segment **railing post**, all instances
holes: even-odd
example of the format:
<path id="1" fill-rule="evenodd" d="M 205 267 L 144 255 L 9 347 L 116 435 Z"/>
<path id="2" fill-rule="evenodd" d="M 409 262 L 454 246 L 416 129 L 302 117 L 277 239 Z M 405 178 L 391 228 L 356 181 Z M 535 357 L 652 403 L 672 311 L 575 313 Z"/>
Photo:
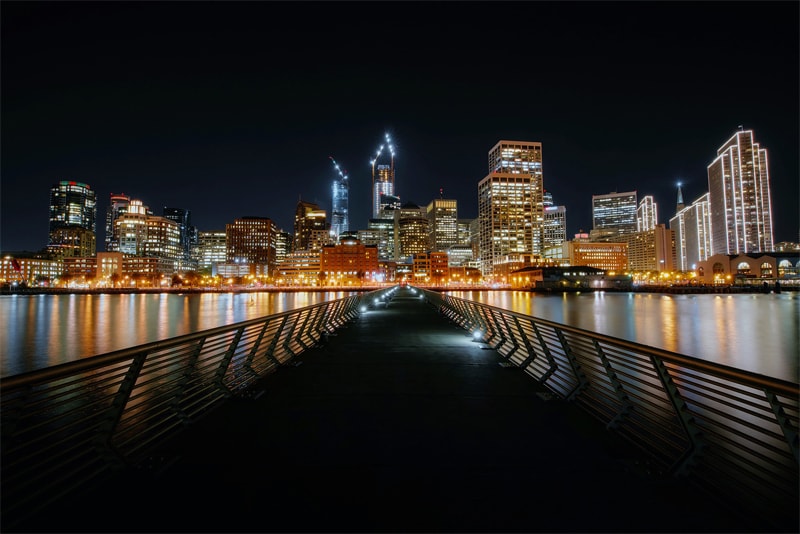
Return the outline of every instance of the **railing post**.
<path id="1" fill-rule="evenodd" d="M 224 377 L 238 345 L 244 332 L 245 327 L 238 328 L 225 353 L 216 372 L 214 382 L 217 387 L 225 392 L 226 396 L 230 396 L 233 392 L 224 383 Z"/>
<path id="2" fill-rule="evenodd" d="M 281 335 L 289 316 L 285 314 L 282 319 L 281 323 L 271 341 L 268 349 L 265 355 L 274 363 L 279 366 L 283 364 L 274 356 L 274 353 Z"/>
<path id="3" fill-rule="evenodd" d="M 608 359 L 602 347 L 596 339 L 593 339 L 595 350 L 599 357 L 607 375 L 614 389 L 615 394 L 622 404 L 622 407 L 618 414 L 607 424 L 607 428 L 616 428 L 621 420 L 630 412 L 632 405 L 628 396 L 624 390 L 624 386 L 618 378 L 615 370 Z"/>
<path id="4" fill-rule="evenodd" d="M 192 352 L 182 377 L 178 385 L 176 394 L 171 403 L 173 409 L 184 424 L 188 424 L 190 419 L 186 414 L 185 410 L 181 406 L 181 400 L 196 368 L 202 348 L 205 342 L 206 338 L 202 338 Z"/>
<path id="5" fill-rule="evenodd" d="M 566 400 L 573 400 L 584 388 L 588 386 L 588 380 L 586 376 L 583 372 L 580 365 L 564 335 L 562 330 L 557 328 L 555 331 L 564 351 L 566 357 L 569 362 L 575 377 L 578 383 L 574 389 L 566 396 Z"/>
<path id="6" fill-rule="evenodd" d="M 126 463 L 123 455 L 118 452 L 112 443 L 112 437 L 125 409 L 147 357 L 147 353 L 140 353 L 133 358 L 108 409 L 102 422 L 99 426 L 95 443 L 100 454 L 110 465 L 122 466 Z"/>
<path id="7" fill-rule="evenodd" d="M 651 360 L 667 395 L 691 445 L 689 450 L 677 461 L 672 470 L 679 476 L 687 475 L 697 459 L 702 454 L 705 444 L 702 438 L 702 432 L 697 426 L 688 408 L 665 365 L 661 359 L 651 354 Z"/>
<path id="8" fill-rule="evenodd" d="M 787 415 L 783 407 L 778 400 L 777 395 L 769 390 L 763 390 L 776 418 L 776 421 L 780 427 L 783 433 L 788 445 L 794 456 L 795 460 L 800 461 L 800 457 L 798 451 L 798 433 L 797 429 L 792 427 L 790 418 Z"/>

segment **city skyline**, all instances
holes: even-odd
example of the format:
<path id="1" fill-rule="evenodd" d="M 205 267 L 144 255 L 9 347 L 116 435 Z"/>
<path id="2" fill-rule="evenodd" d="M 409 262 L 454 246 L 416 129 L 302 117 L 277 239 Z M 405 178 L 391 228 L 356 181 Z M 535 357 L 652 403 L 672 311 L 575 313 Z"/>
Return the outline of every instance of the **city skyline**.
<path id="1" fill-rule="evenodd" d="M 316 203 L 332 217 L 331 185 L 337 176 L 331 157 L 348 173 L 350 230 L 366 228 L 371 212 L 371 160 L 388 133 L 395 145 L 395 195 L 422 206 L 440 197 L 457 200 L 459 219 L 477 217 L 477 185 L 486 175 L 486 154 L 501 139 L 541 142 L 543 185 L 555 204 L 566 206 L 567 236 L 592 229 L 591 196 L 635 190 L 640 197 L 654 196 L 661 224 L 675 214 L 679 182 L 687 205 L 708 191 L 707 169 L 721 144 L 739 128 L 750 129 L 769 155 L 775 241 L 798 241 L 798 4 L 789 2 L 677 3 L 452 3 L 465 18 L 457 29 L 448 20 L 416 3 L 370 4 L 369 8 L 401 29 L 416 24 L 411 41 L 398 31 L 396 39 L 375 45 L 350 18 L 365 4 L 301 2 L 299 6 L 280 4 L 287 24 L 267 32 L 256 23 L 279 15 L 274 3 L 86 3 L 6 2 L 2 3 L 2 228 L 0 250 L 38 250 L 47 245 L 47 200 L 51 186 L 64 179 L 88 183 L 97 193 L 98 220 L 103 220 L 111 192 L 137 198 L 159 215 L 165 206 L 190 210 L 194 225 L 201 231 L 220 230 L 237 218 L 250 215 L 268 217 L 289 232 L 298 200 Z M 481 19 L 491 13 L 535 17 L 542 29 L 527 42 L 512 32 L 498 42 L 481 30 Z M 724 53 L 746 21 L 750 41 L 732 58 Z M 338 24 L 302 18 L 303 8 L 341 17 Z M 639 26 L 654 17 L 674 23 L 670 32 Z M 735 84 L 722 75 L 738 65 L 743 72 Z M 98 249 L 103 249 L 103 230 L 98 223 Z M 555 24 L 569 12 L 569 27 Z"/>

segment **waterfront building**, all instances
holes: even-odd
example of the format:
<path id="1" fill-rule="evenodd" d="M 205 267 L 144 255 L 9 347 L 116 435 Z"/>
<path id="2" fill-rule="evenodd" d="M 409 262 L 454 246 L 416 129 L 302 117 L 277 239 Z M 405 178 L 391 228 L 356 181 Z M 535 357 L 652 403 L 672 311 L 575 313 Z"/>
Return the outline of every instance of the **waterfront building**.
<path id="1" fill-rule="evenodd" d="M 637 231 L 637 191 L 621 192 L 615 192 L 599 195 L 592 195 L 593 228 L 590 232 L 590 240 L 595 241 L 600 241 L 612 239 L 619 235 L 631 234 Z"/>
<path id="2" fill-rule="evenodd" d="M 294 221 L 294 251 L 309 250 L 319 251 L 323 245 L 328 244 L 330 240 L 329 228 L 327 222 L 327 213 L 315 203 L 300 200 L 296 207 Z"/>
<path id="3" fill-rule="evenodd" d="M 709 199 L 709 194 L 705 193 L 690 205 L 682 208 L 674 217 L 669 220 L 669 227 L 674 232 L 676 261 L 676 269 L 683 271 L 694 271 L 699 263 L 706 260 L 711 252 L 711 219 Z M 682 201 L 678 204 L 683 205 Z"/>
<path id="4" fill-rule="evenodd" d="M 431 201 L 426 208 L 426 216 L 429 222 L 428 229 L 428 250 L 435 251 L 446 251 L 452 246 L 458 244 L 458 230 L 457 201 L 453 199 L 438 198 Z"/>
<path id="5" fill-rule="evenodd" d="M 98 252 L 96 256 L 84 258 L 65 258 L 64 263 L 63 285 L 69 287 L 158 287 L 170 284 L 170 278 L 174 271 L 174 263 L 164 258 L 135 256 L 118 252 Z"/>
<path id="6" fill-rule="evenodd" d="M 299 250 L 290 253 L 276 266 L 275 277 L 277 285 L 285 285 L 314 286 L 320 284 L 321 266 L 320 251 L 304 250 Z"/>
<path id="7" fill-rule="evenodd" d="M 68 257 L 94 255 L 96 251 L 96 193 L 89 185 L 81 182 L 62 180 L 50 188 L 49 231 L 48 250 L 60 257 Z"/>
<path id="8" fill-rule="evenodd" d="M 511 254 L 540 253 L 543 247 L 542 228 L 544 219 L 542 157 L 542 146 L 539 142 L 501 140 L 488 152 L 489 174 L 478 183 L 479 252 L 481 273 L 484 278 L 492 278 L 494 274 L 494 264 L 501 258 Z"/>
<path id="9" fill-rule="evenodd" d="M 250 274 L 255 275 L 264 273 L 271 277 L 276 267 L 276 241 L 279 230 L 276 224 L 269 218 L 254 216 L 246 216 L 234 220 L 234 222 L 226 225 L 227 263 L 241 263 L 250 265 Z"/>
<path id="10" fill-rule="evenodd" d="M 620 241 L 627 243 L 628 253 L 628 271 L 643 272 L 670 272 L 675 270 L 676 261 L 675 257 L 674 232 L 663 224 L 657 224 L 654 228 L 625 235 L 619 237 Z"/>
<path id="11" fill-rule="evenodd" d="M 48 285 L 60 277 L 63 272 L 63 260 L 49 254 L 37 253 L 8 253 L 0 261 L 0 284 L 24 284 L 29 286 Z"/>
<path id="12" fill-rule="evenodd" d="M 320 281 L 322 285 L 339 286 L 361 284 L 366 281 L 372 283 L 377 281 L 379 272 L 378 253 L 377 246 L 363 244 L 358 239 L 350 237 L 343 237 L 338 244 L 331 244 L 323 246 L 320 257 Z"/>
<path id="13" fill-rule="evenodd" d="M 740 129 L 717 150 L 717 156 L 707 167 L 710 215 L 711 221 L 711 254 L 740 254 L 773 251 L 772 214 L 767 150 L 755 142 L 753 131 Z"/>
<path id="14" fill-rule="evenodd" d="M 645 195 L 639 202 L 636 213 L 636 223 L 637 233 L 654 229 L 658 223 L 657 204 L 656 204 L 652 195 Z"/>
<path id="15" fill-rule="evenodd" d="M 586 266 L 617 273 L 626 271 L 628 264 L 628 245 L 624 242 L 593 242 L 581 240 L 573 240 L 563 243 L 563 260 L 567 262 L 569 266 L 577 267 Z"/>
<path id="16" fill-rule="evenodd" d="M 412 255 L 412 271 L 411 276 L 414 284 L 423 284 L 441 285 L 447 282 L 449 278 L 449 262 L 447 253 L 439 251 L 431 251 Z"/>
<path id="17" fill-rule="evenodd" d="M 709 256 L 706 260 L 699 263 L 695 272 L 697 282 L 706 285 L 752 285 L 761 286 L 765 281 L 771 286 L 776 280 L 785 287 L 800 287 L 800 252 L 794 251 L 781 253 L 777 252 L 736 254 L 717 254 Z"/>

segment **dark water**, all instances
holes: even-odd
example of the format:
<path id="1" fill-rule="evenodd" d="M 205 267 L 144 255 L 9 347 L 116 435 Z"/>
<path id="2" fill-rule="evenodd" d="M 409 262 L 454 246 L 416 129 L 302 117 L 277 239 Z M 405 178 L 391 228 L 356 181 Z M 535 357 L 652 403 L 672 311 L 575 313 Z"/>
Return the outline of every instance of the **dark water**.
<path id="1" fill-rule="evenodd" d="M 755 294 L 673 295 L 630 293 L 590 293 L 559 295 L 542 295 L 519 291 L 464 291 L 451 294 L 546 319 L 697 357 L 765 375 L 797 382 L 800 335 L 800 293 Z M 293 309 L 345 296 L 348 292 L 295 292 L 289 293 L 130 294 L 70 295 L 0 295 L 0 376 L 8 376 L 115 350 Z"/>

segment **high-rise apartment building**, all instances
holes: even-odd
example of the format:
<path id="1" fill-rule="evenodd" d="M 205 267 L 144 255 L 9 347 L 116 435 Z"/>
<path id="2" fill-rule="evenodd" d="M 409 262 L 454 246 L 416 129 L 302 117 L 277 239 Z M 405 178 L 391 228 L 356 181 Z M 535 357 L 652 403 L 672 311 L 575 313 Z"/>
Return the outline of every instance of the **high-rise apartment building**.
<path id="1" fill-rule="evenodd" d="M 52 186 L 50 192 L 50 208 L 48 250 L 62 257 L 82 257 L 95 255 L 96 249 L 96 195 L 89 185 L 80 182 L 63 180 Z"/>
<path id="2" fill-rule="evenodd" d="M 654 229 L 658 223 L 657 205 L 656 204 L 653 195 L 646 195 L 641 199 L 637 208 L 636 219 L 637 233 Z"/>
<path id="3" fill-rule="evenodd" d="M 457 201 L 454 199 L 448 199 L 440 198 L 432 200 L 427 206 L 426 211 L 426 216 L 429 220 L 428 233 L 428 249 L 431 251 L 446 251 L 452 246 L 458 244 L 458 228 Z"/>
<path id="4" fill-rule="evenodd" d="M 711 254 L 711 221 L 709 199 L 709 193 L 705 193 L 690 205 L 682 208 L 674 217 L 669 220 L 669 228 L 674 232 L 676 260 L 676 268 L 682 271 L 695 271 L 700 261 L 706 261 Z M 679 205 L 683 205 L 681 196 Z"/>
<path id="5" fill-rule="evenodd" d="M 717 156 L 707 169 L 710 213 L 712 254 L 735 254 L 773 251 L 772 215 L 767 151 L 755 142 L 753 131 L 740 129 L 717 150 Z"/>
<path id="6" fill-rule="evenodd" d="M 478 202 L 480 271 L 484 277 L 491 278 L 494 272 L 494 265 L 508 255 L 527 254 L 540 254 L 542 249 L 542 230 L 544 219 L 542 157 L 542 146 L 539 142 L 501 140 L 488 152 L 489 174 L 478 183 Z"/>
<path id="7" fill-rule="evenodd" d="M 394 160 L 395 152 L 388 135 L 386 135 L 386 144 L 380 146 L 375 157 L 371 162 L 372 168 L 372 218 L 382 218 L 382 196 L 395 197 L 394 187 L 395 177 Z M 379 159 L 383 156 L 385 160 L 384 149 L 386 149 L 388 156 L 388 162 L 379 163 Z"/>
<path id="8" fill-rule="evenodd" d="M 130 204 L 131 198 L 123 193 L 111 193 L 106 214 L 105 227 L 105 251 L 119 251 L 118 236 L 115 235 L 115 222 L 119 216 L 127 212 Z"/>
<path id="9" fill-rule="evenodd" d="M 595 242 L 609 239 L 619 235 L 631 234 L 637 231 L 637 191 L 619 193 L 615 192 L 607 194 L 592 196 L 593 228 L 590 233 L 590 239 Z"/>

